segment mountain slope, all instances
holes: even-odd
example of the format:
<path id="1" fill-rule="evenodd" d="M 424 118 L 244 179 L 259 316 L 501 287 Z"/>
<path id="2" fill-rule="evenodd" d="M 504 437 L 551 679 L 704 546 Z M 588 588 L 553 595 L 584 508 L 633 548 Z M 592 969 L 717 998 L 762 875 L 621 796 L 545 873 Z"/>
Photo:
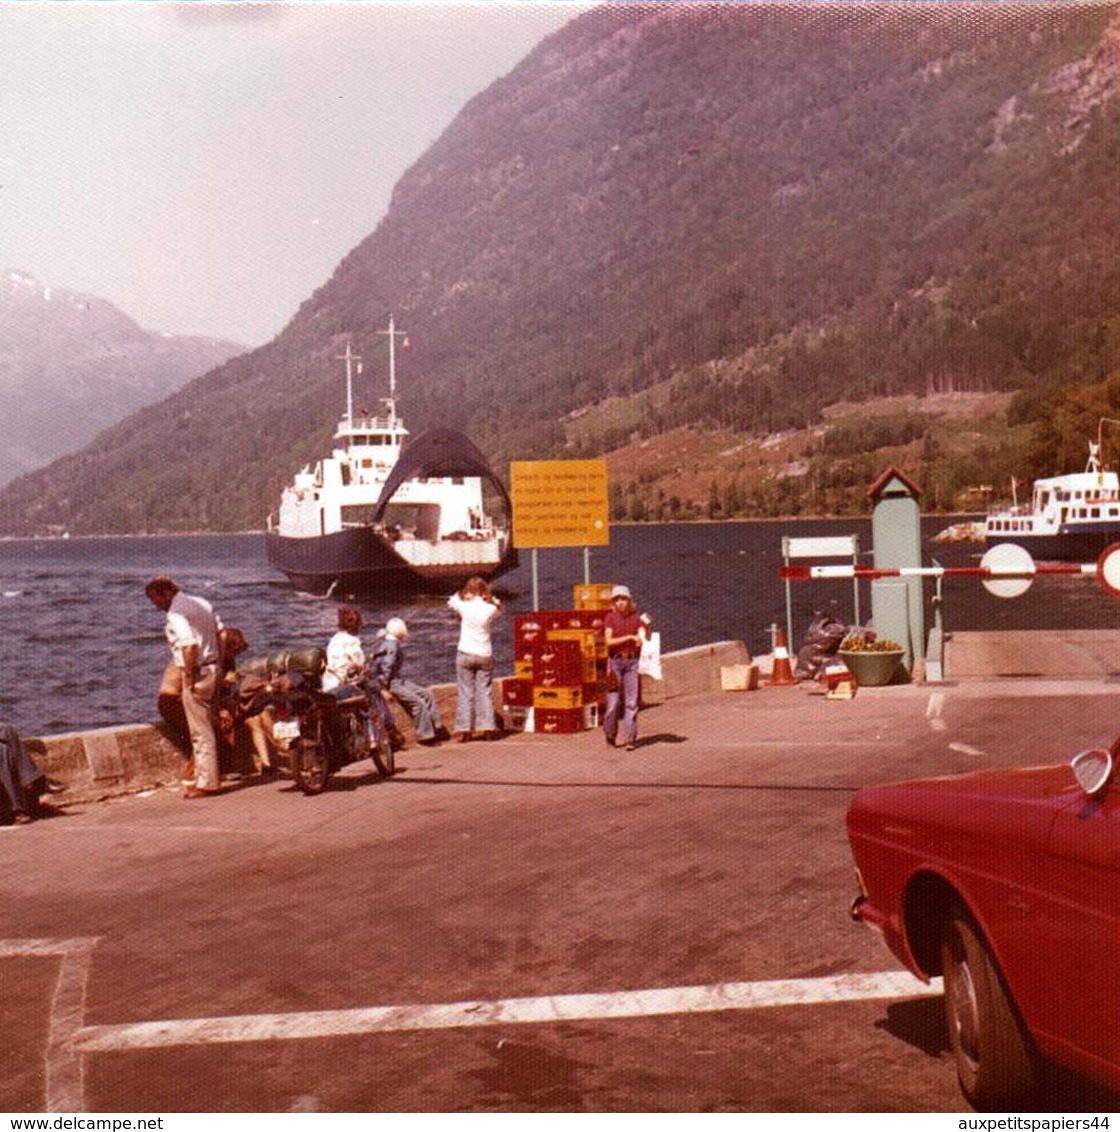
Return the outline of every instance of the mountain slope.
<path id="1" fill-rule="evenodd" d="M 88 443 L 102 429 L 125 418 L 141 406 L 159 400 L 246 348 L 232 343 L 197 337 L 177 337 L 149 333 L 106 301 L 42 284 L 26 273 L 11 269 L 0 272 L 0 392 L 5 408 L 5 428 L 0 450 L 0 484 Z"/>
<path id="2" fill-rule="evenodd" d="M 1099 378 L 1120 366 L 1120 273 L 1113 237 L 1120 218 L 1114 171 L 1120 61 L 1113 5 L 663 5 L 606 7 L 577 18 L 471 103 L 398 184 L 388 214 L 268 346 L 227 364 L 105 434 L 96 449 L 12 485 L 0 497 L 0 530 L 25 531 L 49 522 L 83 531 L 259 526 L 291 472 L 326 448 L 343 399 L 338 356 L 349 336 L 366 358 L 366 402 L 384 391 L 384 326 L 392 312 L 415 346 L 399 367 L 401 407 L 413 431 L 438 423 L 465 426 L 495 460 L 590 454 L 687 426 L 747 435 L 809 425 L 835 400 L 956 390 L 1003 390 Z M 561 419 L 573 413 L 597 416 L 601 427 L 575 436 Z M 614 410 L 642 396 L 648 407 L 637 417 Z M 194 490 L 179 490 L 186 467 Z"/>

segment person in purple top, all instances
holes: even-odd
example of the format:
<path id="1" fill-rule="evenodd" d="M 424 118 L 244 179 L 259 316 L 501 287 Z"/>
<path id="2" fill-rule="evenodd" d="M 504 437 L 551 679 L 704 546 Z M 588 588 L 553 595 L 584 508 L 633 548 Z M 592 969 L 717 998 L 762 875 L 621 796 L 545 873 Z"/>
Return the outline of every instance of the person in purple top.
<path id="1" fill-rule="evenodd" d="M 639 660 L 643 641 L 648 638 L 650 619 L 638 611 L 627 586 L 614 586 L 611 595 L 611 607 L 604 617 L 604 633 L 608 655 L 608 688 L 603 727 L 607 744 L 611 746 L 624 745 L 628 751 L 636 747 L 640 688 Z"/>

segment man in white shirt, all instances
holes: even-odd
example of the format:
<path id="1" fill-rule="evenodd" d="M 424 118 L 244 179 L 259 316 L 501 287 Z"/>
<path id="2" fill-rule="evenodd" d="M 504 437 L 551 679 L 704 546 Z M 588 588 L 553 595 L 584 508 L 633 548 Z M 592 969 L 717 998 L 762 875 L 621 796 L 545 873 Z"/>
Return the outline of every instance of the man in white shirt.
<path id="1" fill-rule="evenodd" d="M 182 684 L 181 698 L 190 736 L 195 778 L 182 795 L 188 799 L 210 796 L 218 792 L 220 784 L 217 746 L 213 717 L 213 705 L 220 675 L 220 651 L 219 634 L 222 626 L 211 605 L 204 599 L 184 593 L 172 578 L 161 576 L 148 581 L 145 593 L 154 606 L 166 614 L 165 632 Z"/>

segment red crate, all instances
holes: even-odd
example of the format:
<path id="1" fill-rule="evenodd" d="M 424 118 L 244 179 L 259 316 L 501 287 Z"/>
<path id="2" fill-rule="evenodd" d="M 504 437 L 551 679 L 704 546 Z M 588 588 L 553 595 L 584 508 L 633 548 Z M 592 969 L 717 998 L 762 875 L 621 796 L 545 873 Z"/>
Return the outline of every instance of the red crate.
<path id="1" fill-rule="evenodd" d="M 597 637 L 594 629 L 576 628 L 560 628 L 554 627 L 548 631 L 546 638 L 548 642 L 567 640 L 576 641 L 580 646 L 585 658 L 594 658 L 597 650 Z"/>
<path id="2" fill-rule="evenodd" d="M 534 729 L 536 733 L 555 734 L 568 734 L 580 732 L 596 726 L 597 714 L 594 706 L 567 708 L 534 708 Z"/>
<path id="3" fill-rule="evenodd" d="M 583 654 L 585 669 L 580 682 L 586 682 L 595 678 L 595 661 L 601 656 L 606 657 L 606 638 L 590 629 L 551 629 L 547 635 L 547 641 L 574 640 L 579 642 Z"/>
<path id="4" fill-rule="evenodd" d="M 548 632 L 558 626 L 558 619 L 562 617 L 562 613 L 551 611 L 537 611 L 533 613 L 514 616 L 513 626 L 514 646 L 515 657 L 523 659 L 528 657 L 532 648 L 544 642 Z"/>
<path id="5" fill-rule="evenodd" d="M 583 686 L 583 702 L 585 705 L 592 704 L 604 705 L 606 697 L 605 683 L 598 680 L 590 682 L 586 682 Z"/>
<path id="6" fill-rule="evenodd" d="M 595 676 L 594 659 L 587 661 L 580 640 L 548 640 L 533 649 L 533 682 L 538 687 L 580 686 Z"/>
<path id="7" fill-rule="evenodd" d="M 532 680 L 517 678 L 504 678 L 501 683 L 501 702 L 504 706 L 515 707 L 532 707 L 534 700 L 534 690 Z"/>
<path id="8" fill-rule="evenodd" d="M 574 629 L 590 630 L 596 633 L 599 638 L 603 636 L 605 610 L 575 609 L 560 614 L 555 628 L 567 630 Z"/>

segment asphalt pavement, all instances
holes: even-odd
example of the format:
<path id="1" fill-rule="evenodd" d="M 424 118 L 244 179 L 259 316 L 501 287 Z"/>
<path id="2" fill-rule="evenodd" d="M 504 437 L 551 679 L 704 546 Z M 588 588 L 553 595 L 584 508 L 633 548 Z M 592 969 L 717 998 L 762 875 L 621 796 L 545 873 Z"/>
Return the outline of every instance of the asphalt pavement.
<path id="1" fill-rule="evenodd" d="M 972 679 L 859 691 L 853 700 L 827 699 L 818 685 L 676 696 L 643 712 L 637 750 L 607 748 L 599 731 L 570 736 L 510 735 L 498 741 L 404 750 L 395 779 L 380 781 L 365 762 L 347 768 L 321 797 L 305 797 L 284 781 L 233 784 L 217 798 L 186 801 L 169 788 L 65 808 L 29 826 L 1 828 L 0 1042 L 8 1069 L 0 1081 L 2 1112 L 380 1111 L 456 1112 L 961 1111 L 936 993 L 903 972 L 875 935 L 846 915 L 855 888 L 843 822 L 851 794 L 863 783 L 1063 759 L 1084 746 L 1109 745 L 1120 730 L 1117 689 L 1101 672 L 1088 678 Z M 1087 1101 L 1078 1090 L 1050 1098 L 1049 1108 L 1066 1111 Z"/>

